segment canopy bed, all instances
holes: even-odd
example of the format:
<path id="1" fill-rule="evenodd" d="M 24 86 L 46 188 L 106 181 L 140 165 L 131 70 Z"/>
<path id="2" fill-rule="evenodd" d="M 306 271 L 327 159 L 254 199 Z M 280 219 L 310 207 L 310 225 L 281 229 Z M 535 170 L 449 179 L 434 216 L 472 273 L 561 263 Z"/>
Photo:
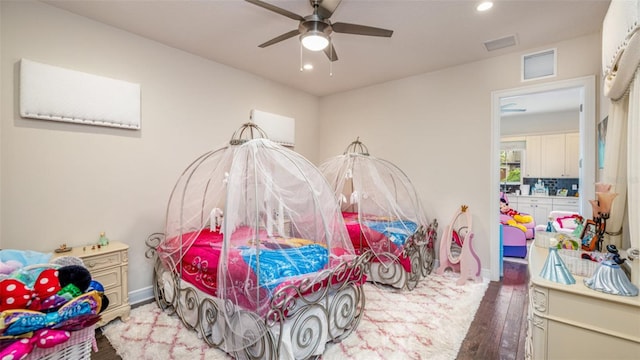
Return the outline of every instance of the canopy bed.
<path id="1" fill-rule="evenodd" d="M 352 244 L 358 253 L 372 252 L 367 269 L 367 281 L 391 286 L 402 289 L 412 290 L 421 278 L 426 277 L 432 270 L 434 258 L 434 242 L 437 235 L 437 221 L 428 222 L 426 218 L 417 192 L 407 175 L 398 167 L 390 162 L 370 155 L 367 147 L 357 139 L 350 144 L 343 154 L 329 159 L 319 166 L 338 198 Z"/>
<path id="2" fill-rule="evenodd" d="M 322 354 L 327 342 L 339 342 L 355 330 L 363 313 L 366 256 L 357 256 L 349 240 L 337 202 L 319 170 L 300 155 L 267 139 L 263 131 L 252 123 L 246 123 L 234 134 L 228 145 L 200 156 L 180 176 L 169 198 L 164 233 L 152 234 L 146 242 L 150 249 L 147 255 L 155 260 L 154 281 L 156 301 L 160 307 L 178 315 L 187 327 L 198 332 L 209 345 L 220 349 L 237 358 L 262 359 L 297 359 L 312 358 Z"/>

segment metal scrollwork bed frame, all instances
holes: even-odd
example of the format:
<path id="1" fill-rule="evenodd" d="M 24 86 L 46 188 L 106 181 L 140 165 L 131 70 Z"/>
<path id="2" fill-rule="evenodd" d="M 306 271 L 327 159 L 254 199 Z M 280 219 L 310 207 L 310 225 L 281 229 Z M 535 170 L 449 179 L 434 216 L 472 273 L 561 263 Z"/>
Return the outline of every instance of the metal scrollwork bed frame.
<path id="1" fill-rule="evenodd" d="M 362 317 L 365 305 L 365 298 L 362 286 L 371 254 L 367 252 L 334 268 L 320 272 L 313 278 L 308 278 L 299 283 L 286 286 L 277 290 L 272 297 L 268 311 L 264 316 L 245 310 L 228 301 L 206 294 L 182 279 L 178 273 L 168 270 L 159 259 L 157 249 L 164 238 L 164 234 L 156 233 L 148 236 L 146 257 L 154 260 L 154 294 L 157 305 L 170 315 L 177 315 L 186 328 L 196 332 L 210 346 L 226 352 L 237 359 L 317 359 L 324 351 L 326 343 L 339 342 L 355 331 Z M 225 322 L 230 321 L 244 321 L 253 325 L 247 331 L 255 330 L 256 337 L 246 333 L 234 336 Z M 244 343 L 228 344 L 236 339 Z"/>
<path id="2" fill-rule="evenodd" d="M 379 285 L 389 285 L 400 289 L 413 290 L 421 279 L 425 278 L 433 269 L 435 254 L 434 248 L 437 235 L 438 222 L 435 218 L 427 227 L 421 225 L 413 235 L 406 241 L 400 256 L 387 252 L 374 255 L 378 261 L 370 261 L 367 267 L 367 272 L 368 280 Z M 407 272 L 401 264 L 401 257 L 410 259 L 411 271 Z M 369 257 L 373 260 L 374 256 Z"/>

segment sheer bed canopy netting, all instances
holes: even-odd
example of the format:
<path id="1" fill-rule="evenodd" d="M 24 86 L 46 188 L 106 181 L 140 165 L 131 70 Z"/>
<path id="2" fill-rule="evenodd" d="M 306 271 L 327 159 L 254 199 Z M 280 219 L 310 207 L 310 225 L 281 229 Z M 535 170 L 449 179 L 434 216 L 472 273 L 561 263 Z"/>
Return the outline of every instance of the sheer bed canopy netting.
<path id="1" fill-rule="evenodd" d="M 187 167 L 178 180 L 170 196 L 166 217 L 165 239 L 158 248 L 158 254 L 165 267 L 182 274 L 183 258 L 197 240 L 207 237 L 211 251 L 219 251 L 217 278 L 213 280 L 216 296 L 239 308 L 262 315 L 269 306 L 270 297 L 279 287 L 298 282 L 305 278 L 320 276 L 323 270 L 337 266 L 344 260 L 353 259 L 355 252 L 347 234 L 339 206 L 331 189 L 319 169 L 299 154 L 267 139 L 255 124 L 247 123 L 236 132 L 228 145 L 202 155 Z M 239 326 L 231 317 L 228 321 L 230 327 Z M 197 266 L 214 266 L 200 261 Z M 236 333 L 243 333 L 239 327 Z"/>
<path id="2" fill-rule="evenodd" d="M 360 244 L 354 243 L 356 248 L 371 248 L 375 257 L 384 253 L 392 253 L 399 257 L 406 243 L 419 227 L 427 227 L 427 220 L 416 190 L 406 174 L 398 167 L 389 161 L 371 156 L 364 144 L 357 139 L 349 145 L 343 154 L 329 159 L 319 166 L 336 195 L 348 227 L 351 220 L 356 220 L 361 226 Z"/>

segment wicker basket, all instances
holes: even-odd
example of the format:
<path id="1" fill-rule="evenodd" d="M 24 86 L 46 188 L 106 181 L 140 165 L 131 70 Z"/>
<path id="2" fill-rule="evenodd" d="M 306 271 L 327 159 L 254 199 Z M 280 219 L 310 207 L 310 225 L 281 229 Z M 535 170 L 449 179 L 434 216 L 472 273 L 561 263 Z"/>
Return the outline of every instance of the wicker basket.
<path id="1" fill-rule="evenodd" d="M 90 360 L 92 350 L 95 346 L 95 326 L 91 326 L 71 333 L 71 337 L 64 343 L 48 349 L 35 348 L 26 358 L 26 360 Z"/>
<path id="2" fill-rule="evenodd" d="M 591 277 L 597 269 L 600 264 L 601 263 L 581 258 L 582 254 L 593 255 L 593 252 L 588 252 L 579 250 L 575 250 L 559 249 L 558 252 L 560 256 L 565 263 L 570 272 L 574 275 L 585 277 Z"/>

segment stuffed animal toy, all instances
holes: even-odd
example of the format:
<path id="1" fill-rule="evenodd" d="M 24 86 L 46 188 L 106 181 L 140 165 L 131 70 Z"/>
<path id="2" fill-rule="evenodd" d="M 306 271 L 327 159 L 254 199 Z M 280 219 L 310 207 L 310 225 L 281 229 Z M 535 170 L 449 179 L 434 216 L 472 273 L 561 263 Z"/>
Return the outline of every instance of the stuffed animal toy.
<path id="1" fill-rule="evenodd" d="M 84 267 L 77 265 L 70 265 L 57 268 L 51 268 L 39 269 L 32 274 L 25 272 L 14 278 L 0 279 L 0 291 L 3 295 L 0 299 L 0 311 L 11 309 L 27 309 L 37 311 L 50 311 L 57 308 L 72 299 L 86 292 L 90 287 L 92 280 L 89 271 Z"/>
<path id="2" fill-rule="evenodd" d="M 13 260 L 9 260 L 5 262 L 0 260 L 0 274 L 5 275 L 9 275 L 9 274 L 23 266 L 23 264 L 17 261 Z"/>
<path id="3" fill-rule="evenodd" d="M 500 198 L 500 213 L 510 216 L 514 220 L 508 220 L 505 224 L 516 227 L 526 233 L 527 229 L 523 224 L 526 223 L 531 223 L 534 219 L 529 215 L 524 215 L 513 209 L 508 206 L 508 204 L 504 198 Z"/>

